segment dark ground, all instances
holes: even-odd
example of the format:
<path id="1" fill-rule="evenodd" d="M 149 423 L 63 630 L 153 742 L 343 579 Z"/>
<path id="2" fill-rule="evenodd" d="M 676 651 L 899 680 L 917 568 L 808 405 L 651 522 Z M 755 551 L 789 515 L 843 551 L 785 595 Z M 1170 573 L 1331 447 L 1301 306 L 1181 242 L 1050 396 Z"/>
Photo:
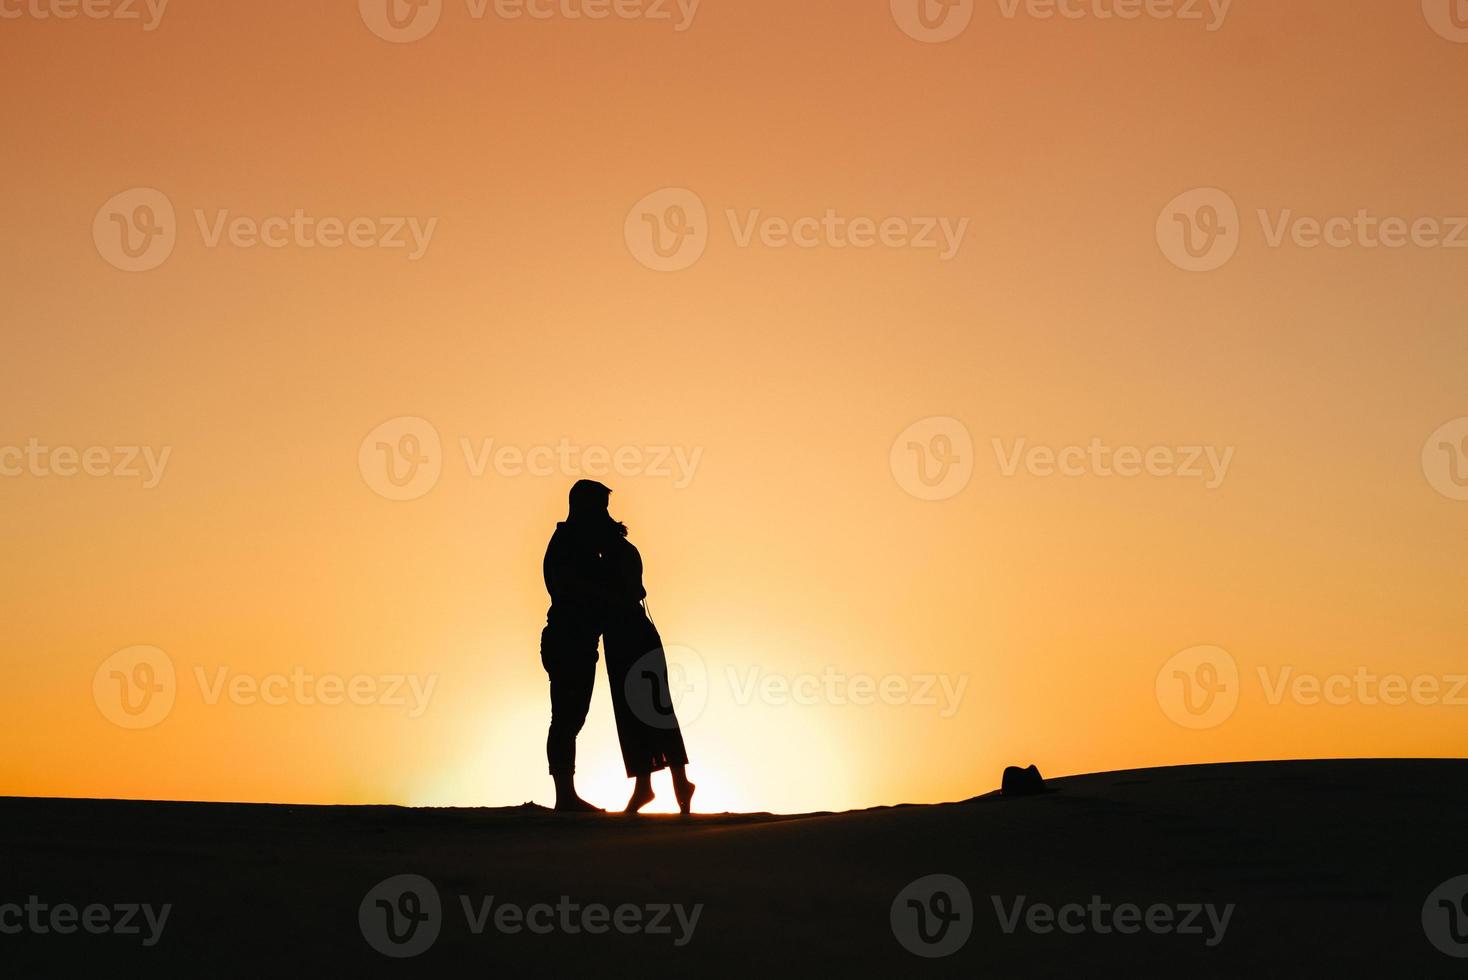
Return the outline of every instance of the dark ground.
<path id="1" fill-rule="evenodd" d="M 0 903 L 145 904 L 173 906 L 156 946 L 144 948 L 141 935 L 0 934 L 0 974 L 17 977 L 103 974 L 117 976 L 399 975 L 772 977 L 1027 976 L 1447 976 L 1465 973 L 1468 962 L 1439 953 L 1424 931 L 1423 904 L 1440 883 L 1468 872 L 1468 761 L 1365 761 L 1238 764 L 1110 773 L 1057 780 L 1045 796 L 802 816 L 560 817 L 540 809 L 442 810 L 0 799 Z M 670 935 L 470 931 L 460 900 L 493 895 L 496 903 L 669 904 L 704 905 L 690 941 L 679 948 L 676 919 Z M 1223 939 L 1210 949 L 1207 917 L 1200 935 L 1003 932 L 991 896 L 1004 902 L 1104 903 L 1235 905 Z M 889 915 L 895 899 L 911 881 L 938 872 L 958 877 L 972 894 L 972 936 L 947 959 L 921 959 L 900 946 Z M 415 958 L 389 959 L 369 945 L 357 915 L 366 895 L 382 880 L 407 872 L 429 878 L 442 901 L 437 941 Z"/>

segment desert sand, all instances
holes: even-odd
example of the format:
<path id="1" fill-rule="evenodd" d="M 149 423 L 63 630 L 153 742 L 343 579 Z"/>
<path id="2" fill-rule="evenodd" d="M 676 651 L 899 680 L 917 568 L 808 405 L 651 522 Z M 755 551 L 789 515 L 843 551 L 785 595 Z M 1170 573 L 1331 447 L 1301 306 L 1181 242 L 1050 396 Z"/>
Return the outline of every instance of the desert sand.
<path id="1" fill-rule="evenodd" d="M 1463 824 L 1468 795 L 1468 762 L 1380 760 L 1233 764 L 1116 772 L 1053 780 L 1046 795 L 1008 800 L 993 792 L 962 802 L 807 815 L 559 816 L 538 807 L 444 810 L 27 799 L 0 799 L 3 857 L 0 925 L 26 921 L 19 933 L 0 936 L 9 976 L 54 976 L 78 967 L 111 975 L 375 975 L 764 977 L 1027 976 L 1449 976 L 1468 966 L 1433 947 L 1423 923 L 1423 905 L 1438 886 L 1468 870 Z M 943 938 L 958 948 L 941 959 L 909 953 L 893 928 L 893 904 L 913 882 L 938 873 L 959 879 L 970 893 L 967 909 L 951 894 L 928 910 L 968 916 Z M 369 940 L 388 914 L 370 898 L 380 882 L 402 875 L 422 876 L 437 895 L 438 912 L 413 926 L 423 950 L 405 959 L 382 954 Z M 55 908 L 70 905 L 119 926 L 130 905 L 132 932 L 55 932 Z M 425 905 L 392 900 L 392 913 L 429 915 Z"/>

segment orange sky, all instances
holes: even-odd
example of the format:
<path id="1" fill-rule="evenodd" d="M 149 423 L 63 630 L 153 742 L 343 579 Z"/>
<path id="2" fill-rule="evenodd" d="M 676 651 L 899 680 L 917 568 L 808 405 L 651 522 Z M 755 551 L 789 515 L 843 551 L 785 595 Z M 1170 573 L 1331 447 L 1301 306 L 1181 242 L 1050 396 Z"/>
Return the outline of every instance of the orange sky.
<path id="1" fill-rule="evenodd" d="M 442 0 L 423 38 L 394 44 L 384 10 L 345 2 L 167 3 L 157 19 L 46 18 L 52 0 L 0 0 L 5 385 L 0 388 L 0 563 L 1 794 L 475 805 L 545 801 L 542 549 L 576 472 L 557 447 L 624 449 L 612 504 L 645 554 L 653 613 L 693 686 L 684 728 L 703 809 L 805 810 L 966 797 L 993 788 L 1004 764 L 1036 762 L 1046 774 L 1244 758 L 1462 755 L 1468 738 L 1468 689 L 1448 697 L 1463 666 L 1466 503 L 1443 443 L 1468 451 L 1468 413 L 1467 249 L 1446 248 L 1463 216 L 1468 10 L 1357 0 L 1172 4 L 1202 18 L 1110 17 L 1119 0 L 1071 0 L 1066 18 L 1005 0 L 959 6 L 952 40 L 927 44 L 916 9 L 852 0 L 629 2 L 601 20 L 595 0 L 503 7 Z M 1201 645 L 1222 648 L 1238 669 L 1230 715 L 1206 728 L 1169 719 L 1170 657 Z M 167 654 L 173 705 L 145 728 L 116 725 L 108 657 L 141 645 Z M 1281 679 L 1365 671 L 1440 682 L 1403 705 L 1269 696 Z M 402 501 L 372 466 L 380 424 L 421 418 L 387 435 L 437 433 L 431 490 Z M 1107 450 L 1208 449 L 1228 465 L 1213 475 L 1100 476 L 1091 440 Z M 585 795 L 612 806 L 625 794 L 603 677 L 581 752 Z M 130 447 L 140 475 L 86 476 L 85 449 Z M 958 453 L 950 485 L 923 485 L 910 444 Z M 1059 451 L 1078 475 L 1048 474 L 1043 454 L 1005 473 L 1018 441 Z M 128 257 L 119 234 L 159 226 L 173 251 Z M 1182 231 L 1200 248 L 1206 204 L 1221 205 L 1222 243 L 1189 259 Z M 502 457 L 475 474 L 485 441 L 534 454 L 539 476 Z M 1390 219 L 1420 233 L 1401 247 L 1366 247 Z M 357 683 L 368 704 L 333 703 L 321 676 Z M 1344 247 L 1312 247 L 1304 217 L 1331 225 Z M 239 693 L 263 682 L 282 697 L 271 705 Z M 34 462 L 32 445 L 79 451 Z"/>

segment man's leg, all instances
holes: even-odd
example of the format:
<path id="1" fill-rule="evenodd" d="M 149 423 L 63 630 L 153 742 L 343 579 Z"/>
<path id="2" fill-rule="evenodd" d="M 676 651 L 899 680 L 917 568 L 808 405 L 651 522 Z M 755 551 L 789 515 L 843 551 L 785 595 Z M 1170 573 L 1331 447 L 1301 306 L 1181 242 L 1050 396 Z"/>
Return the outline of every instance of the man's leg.
<path id="1" fill-rule="evenodd" d="M 549 675 L 552 712 L 546 747 L 549 770 L 555 782 L 557 797 L 556 808 L 562 810 L 598 810 L 580 798 L 574 787 L 576 748 L 575 741 L 586 720 L 594 687 L 596 664 L 596 636 L 591 636 L 589 656 L 585 637 L 576 637 L 577 642 L 563 645 L 547 630 L 542 640 L 542 659 Z"/>

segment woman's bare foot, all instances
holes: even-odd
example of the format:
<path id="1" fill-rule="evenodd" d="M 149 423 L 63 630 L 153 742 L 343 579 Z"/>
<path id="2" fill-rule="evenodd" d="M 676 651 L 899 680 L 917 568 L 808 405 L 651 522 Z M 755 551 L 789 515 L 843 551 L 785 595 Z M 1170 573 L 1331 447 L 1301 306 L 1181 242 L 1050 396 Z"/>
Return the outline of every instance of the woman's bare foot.
<path id="1" fill-rule="evenodd" d="M 569 800 L 558 799 L 554 808 L 556 812 L 579 813 L 595 812 L 600 813 L 605 811 L 577 796 Z"/>
<path id="2" fill-rule="evenodd" d="M 646 782 L 639 781 L 636 786 L 624 812 L 628 814 L 636 814 L 656 797 L 651 787 L 650 781 Z"/>
<path id="3" fill-rule="evenodd" d="M 686 816 L 691 814 L 691 802 L 697 785 L 684 779 L 681 785 L 675 785 L 675 793 L 681 814 Z"/>

